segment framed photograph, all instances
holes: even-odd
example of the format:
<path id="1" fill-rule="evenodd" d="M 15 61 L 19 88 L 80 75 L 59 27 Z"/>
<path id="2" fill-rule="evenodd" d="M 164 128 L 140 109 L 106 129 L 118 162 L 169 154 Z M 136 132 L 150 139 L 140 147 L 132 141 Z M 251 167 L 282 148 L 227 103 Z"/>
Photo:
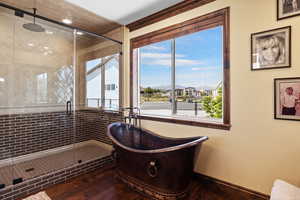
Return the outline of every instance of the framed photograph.
<path id="1" fill-rule="evenodd" d="M 292 120 L 299 120 L 300 122 L 300 77 L 295 77 L 293 78 L 284 78 L 274 79 L 275 101 L 275 110 L 274 115 L 275 119 Z"/>
<path id="2" fill-rule="evenodd" d="M 286 68 L 291 66 L 291 26 L 270 30 L 262 32 L 251 34 L 251 70 L 275 69 L 276 68 Z"/>
<path id="3" fill-rule="evenodd" d="M 296 16 L 300 15 L 300 0 L 277 0 L 277 20 L 279 20 Z"/>

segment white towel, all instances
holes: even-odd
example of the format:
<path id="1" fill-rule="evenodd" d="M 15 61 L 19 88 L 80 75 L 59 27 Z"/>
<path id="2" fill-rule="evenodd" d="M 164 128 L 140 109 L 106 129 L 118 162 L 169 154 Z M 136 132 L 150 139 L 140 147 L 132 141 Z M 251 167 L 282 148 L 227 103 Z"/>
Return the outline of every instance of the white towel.
<path id="1" fill-rule="evenodd" d="M 300 200 L 300 188 L 297 187 L 281 180 L 276 180 L 274 183 L 271 194 L 271 199 L 269 200 Z"/>

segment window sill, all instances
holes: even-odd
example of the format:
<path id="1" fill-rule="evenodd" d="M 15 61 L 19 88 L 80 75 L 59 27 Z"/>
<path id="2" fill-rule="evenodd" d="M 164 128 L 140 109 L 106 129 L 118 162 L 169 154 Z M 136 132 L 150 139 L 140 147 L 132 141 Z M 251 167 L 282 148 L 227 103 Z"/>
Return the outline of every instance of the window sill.
<path id="1" fill-rule="evenodd" d="M 224 130 L 230 130 L 231 126 L 230 124 L 217 123 L 213 122 L 207 122 L 191 120 L 184 120 L 176 118 L 168 117 L 161 117 L 144 115 L 140 115 L 139 118 L 145 120 L 158 121 L 160 122 L 173 123 L 185 125 L 202 127 L 207 128 L 217 129 Z"/>

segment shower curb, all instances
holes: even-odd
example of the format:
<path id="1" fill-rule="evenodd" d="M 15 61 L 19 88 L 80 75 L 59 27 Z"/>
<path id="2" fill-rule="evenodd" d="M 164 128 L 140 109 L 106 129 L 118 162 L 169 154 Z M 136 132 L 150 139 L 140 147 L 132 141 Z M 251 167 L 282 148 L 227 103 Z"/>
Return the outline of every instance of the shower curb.
<path id="1" fill-rule="evenodd" d="M 66 168 L 52 172 L 18 184 L 0 190 L 0 200 L 14 200 L 22 198 L 38 192 L 45 189 L 49 187 L 60 183 L 64 183 L 71 179 L 83 174 L 102 168 L 113 163 L 112 156 L 107 156 L 99 159 L 99 158 L 78 164 L 74 165 L 71 167 Z"/>

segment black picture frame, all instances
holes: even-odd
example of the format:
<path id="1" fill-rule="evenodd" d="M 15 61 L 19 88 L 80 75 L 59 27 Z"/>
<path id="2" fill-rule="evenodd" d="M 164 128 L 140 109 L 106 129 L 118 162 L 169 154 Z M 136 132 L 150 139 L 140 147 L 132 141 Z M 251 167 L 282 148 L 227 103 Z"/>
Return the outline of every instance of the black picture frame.
<path id="1" fill-rule="evenodd" d="M 300 121 L 300 77 L 290 77 L 286 78 L 275 78 L 274 81 L 274 119 L 279 120 L 285 120 Z M 297 86 L 295 91 L 294 92 L 294 96 L 299 98 L 297 99 L 299 100 L 295 100 L 295 108 L 296 112 L 295 115 L 286 115 L 282 114 L 281 105 L 281 99 L 283 91 L 284 89 L 285 91 L 287 87 L 290 87 L 294 85 Z M 281 88 L 280 83 L 286 84 L 287 85 Z"/>
<path id="2" fill-rule="evenodd" d="M 251 34 L 251 65 L 250 67 L 252 71 L 261 70 L 277 69 L 284 68 L 289 68 L 291 67 L 292 45 L 291 39 L 292 35 L 292 27 L 290 26 L 284 26 L 286 27 L 282 27 L 265 31 L 254 33 Z M 258 54 L 257 56 L 259 50 L 258 50 L 256 42 L 260 40 L 256 38 L 264 38 L 279 37 L 279 34 L 283 34 L 281 33 L 285 32 L 284 45 L 284 57 L 285 62 L 283 63 L 276 64 L 276 63 L 259 67 L 256 66 L 260 63 L 256 63 L 259 56 Z M 281 39 L 282 41 L 282 37 L 280 37 Z"/>
<path id="3" fill-rule="evenodd" d="M 298 5 L 298 9 L 297 11 L 293 11 L 287 14 L 284 14 L 284 6 L 282 0 L 276 0 L 277 2 L 277 21 L 282 20 L 298 16 L 300 16 L 300 0 L 296 0 L 296 1 Z"/>

